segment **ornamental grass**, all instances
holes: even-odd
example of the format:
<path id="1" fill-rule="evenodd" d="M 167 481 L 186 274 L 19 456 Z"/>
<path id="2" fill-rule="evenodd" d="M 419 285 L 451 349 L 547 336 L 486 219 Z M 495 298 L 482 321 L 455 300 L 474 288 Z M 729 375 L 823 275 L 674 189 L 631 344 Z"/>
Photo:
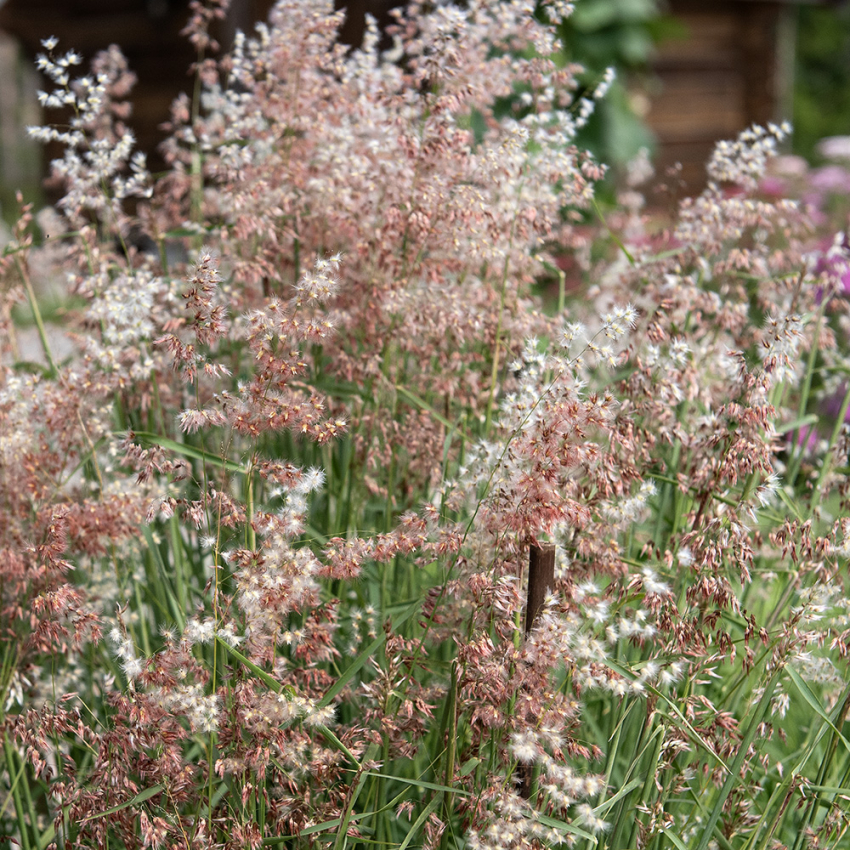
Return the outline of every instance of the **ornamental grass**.
<path id="1" fill-rule="evenodd" d="M 574 141 L 612 77 L 580 83 L 576 66 L 562 64 L 553 23 L 571 11 L 565 3 L 492 2 L 410 3 L 389 30 L 389 50 L 373 25 L 359 51 L 339 46 L 333 3 L 280 0 L 266 23 L 219 56 L 208 30 L 226 3 L 195 4 L 187 33 L 198 49 L 196 97 L 174 103 L 164 174 L 150 175 L 126 124 L 133 75 L 115 46 L 97 56 L 88 75 L 50 38 L 37 64 L 50 84 L 40 100 L 59 117 L 31 134 L 64 147 L 51 169 L 64 189 L 52 211 L 24 208 L 2 258 L 0 405 L 0 833 L 22 850 L 246 848 L 571 848 L 611 850 L 795 850 L 848 847 L 850 773 L 848 647 L 850 324 L 846 240 L 823 238 L 838 221 L 761 187 L 788 127 L 753 128 L 715 149 L 701 195 L 667 208 L 665 229 L 645 213 L 636 165 L 616 205 L 602 216 L 593 189 L 606 170 Z M 36 294 L 48 281 L 65 292 L 63 329 L 74 349 L 61 358 Z M 40 358 L 21 356 L 17 333 L 29 320 L 39 333 Z M 561 270 L 565 254 L 583 279 L 574 287 Z"/>

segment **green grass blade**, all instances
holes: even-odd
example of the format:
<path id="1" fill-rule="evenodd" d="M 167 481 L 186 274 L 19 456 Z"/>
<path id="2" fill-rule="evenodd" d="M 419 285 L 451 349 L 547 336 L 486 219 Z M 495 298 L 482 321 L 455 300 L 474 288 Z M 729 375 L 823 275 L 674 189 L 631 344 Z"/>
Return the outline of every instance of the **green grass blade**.
<path id="1" fill-rule="evenodd" d="M 652 693 L 666 704 L 676 719 L 684 728 L 696 743 L 712 758 L 730 774 L 731 769 L 721 757 L 717 754 L 712 746 L 695 730 L 679 707 L 665 694 L 649 685 L 646 690 Z M 630 681 L 635 681 L 638 677 L 626 668 L 608 659 L 606 665 Z"/>
<path id="2" fill-rule="evenodd" d="M 82 819 L 81 823 L 85 823 L 89 821 L 108 816 L 140 803 L 144 802 L 152 797 L 165 791 L 165 785 L 161 783 L 144 790 L 131 799 L 123 803 Z"/>
<path id="3" fill-rule="evenodd" d="M 386 635 L 382 633 L 367 645 L 356 657 L 334 684 L 319 701 L 318 707 L 322 708 L 331 703 L 354 677 L 357 673 L 378 650 L 385 643 Z M 396 630 L 409 620 L 421 606 L 421 602 L 417 601 L 408 606 L 405 610 L 397 619 L 393 620 L 392 629 Z"/>
<path id="4" fill-rule="evenodd" d="M 600 817 L 607 813 L 613 805 L 623 797 L 627 795 L 638 786 L 642 785 L 644 781 L 644 777 L 635 777 L 625 785 L 615 794 L 598 805 L 593 809 L 594 813 Z"/>
<path id="5" fill-rule="evenodd" d="M 55 840 L 55 826 L 51 823 L 46 830 L 38 840 L 38 850 L 43 850 Z"/>
<path id="6" fill-rule="evenodd" d="M 470 437 L 460 429 L 457 423 L 453 423 L 434 409 L 431 405 L 409 390 L 400 385 L 395 385 L 396 391 L 410 402 L 431 415 L 437 421 L 446 427 L 448 431 L 458 431 L 468 441 Z"/>
<path id="7" fill-rule="evenodd" d="M 216 643 L 243 666 L 250 670 L 260 680 L 276 693 L 281 694 L 285 693 L 290 696 L 294 696 L 295 692 L 292 687 L 283 685 L 273 677 L 225 641 L 220 638 L 216 638 Z"/>
<path id="8" fill-rule="evenodd" d="M 778 682 L 778 674 L 774 672 L 766 684 L 760 700 L 753 713 L 748 727 L 740 743 L 738 752 L 731 766 L 731 770 L 719 792 L 695 850 L 706 850 L 712 838 L 726 801 L 736 783 L 740 781 L 740 772 L 748 755 L 748 751 L 769 708 L 771 699 Z"/>
<path id="9" fill-rule="evenodd" d="M 463 796 L 470 796 L 469 792 L 459 788 L 447 786 L 442 784 L 419 780 L 393 775 L 370 771 L 366 771 L 365 775 L 373 776 L 384 779 L 389 779 L 404 784 L 424 789 L 447 793 L 457 794 Z"/>
<path id="10" fill-rule="evenodd" d="M 413 824 L 401 844 L 399 845 L 398 850 L 405 850 L 419 833 L 421 829 L 430 816 L 440 805 L 442 798 L 441 796 L 435 796 L 422 811 L 419 816 Z"/>
<path id="11" fill-rule="evenodd" d="M 231 472 L 247 475 L 249 471 L 247 467 L 206 451 L 151 432 L 133 432 L 136 438 L 144 443 L 151 443 L 173 452 Z"/>
<path id="12" fill-rule="evenodd" d="M 808 685 L 790 664 L 785 669 L 791 679 L 806 702 L 825 723 L 831 728 L 848 752 L 850 752 L 850 743 L 847 739 L 836 726 L 824 710 L 817 698 L 811 690 Z"/>
<path id="13" fill-rule="evenodd" d="M 291 686 L 283 685 L 237 650 L 221 639 L 216 637 L 216 644 L 222 648 L 242 665 L 248 669 L 276 693 L 294 696 L 294 690 Z M 359 770 L 363 767 L 347 746 L 329 729 L 323 725 L 317 725 L 312 727 L 337 749 L 345 754 L 355 767 Z"/>
<path id="14" fill-rule="evenodd" d="M 540 823 L 565 833 L 579 837 L 589 842 L 593 845 L 597 845 L 598 841 L 596 837 L 590 833 L 574 825 L 549 816 L 538 813 L 536 818 Z"/>
<path id="15" fill-rule="evenodd" d="M 677 850 L 689 850 L 686 846 L 676 834 L 667 828 L 661 828 L 661 834 L 663 835 L 672 843 Z"/>
<path id="16" fill-rule="evenodd" d="M 149 550 L 158 571 L 155 589 L 160 592 L 155 595 L 155 603 L 161 606 L 162 601 L 159 597 L 159 593 L 164 594 L 169 609 L 181 633 L 185 626 L 185 613 L 171 587 L 168 577 L 168 573 L 159 548 L 154 539 L 152 529 L 146 525 L 141 529 Z"/>

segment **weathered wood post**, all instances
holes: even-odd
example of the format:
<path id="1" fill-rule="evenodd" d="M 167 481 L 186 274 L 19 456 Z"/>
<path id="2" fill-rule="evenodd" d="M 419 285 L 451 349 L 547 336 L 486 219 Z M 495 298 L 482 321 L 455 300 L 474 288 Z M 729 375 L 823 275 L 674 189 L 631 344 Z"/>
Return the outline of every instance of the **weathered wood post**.
<path id="1" fill-rule="evenodd" d="M 554 544 L 531 544 L 529 558 L 529 570 L 524 632 L 527 637 L 544 604 L 547 593 L 554 589 L 555 567 L 555 556 L 556 550 Z M 526 799 L 530 798 L 534 782 L 534 772 L 532 764 L 520 764 L 519 771 L 522 782 L 520 793 Z"/>
<path id="2" fill-rule="evenodd" d="M 528 635 L 538 614 L 542 608 L 547 594 L 554 586 L 555 564 L 555 544 L 545 544 L 539 545 L 533 544 L 530 548 L 527 600 L 524 632 Z"/>

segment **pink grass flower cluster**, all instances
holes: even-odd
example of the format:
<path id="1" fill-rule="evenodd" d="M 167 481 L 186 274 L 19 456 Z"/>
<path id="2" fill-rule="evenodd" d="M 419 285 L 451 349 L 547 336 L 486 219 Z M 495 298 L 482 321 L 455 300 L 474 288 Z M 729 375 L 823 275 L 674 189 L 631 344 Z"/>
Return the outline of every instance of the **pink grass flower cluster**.
<path id="1" fill-rule="evenodd" d="M 379 55 L 377 32 L 369 30 L 363 49 L 348 55 L 335 39 L 339 18 L 322 13 L 322 4 L 278 3 L 270 20 L 253 38 L 240 36 L 220 73 L 205 78 L 202 115 L 193 121 L 187 109 L 176 115 L 170 190 L 176 194 L 197 192 L 201 180 L 200 216 L 221 234 L 220 250 L 242 284 L 236 303 L 249 309 L 269 293 L 281 295 L 295 281 L 301 299 L 312 296 L 309 287 L 322 286 L 301 267 L 344 250 L 345 281 L 326 316 L 338 332 L 322 341 L 326 366 L 347 380 L 387 394 L 399 385 L 454 412 L 485 405 L 494 388 L 488 360 L 493 349 L 503 358 L 518 350 L 536 322 L 525 302 L 529 285 L 542 270 L 540 249 L 548 242 L 569 240 L 570 227 L 561 210 L 586 206 L 600 168 L 571 144 L 579 119 L 570 109 L 575 69 L 559 67 L 550 56 L 558 48 L 552 30 L 535 23 L 528 3 L 476 4 L 464 11 L 444 3 L 424 15 L 414 3 L 392 28 L 395 62 Z M 442 431 L 415 415 L 401 415 L 391 435 L 378 415 L 364 411 L 363 455 L 380 460 L 386 438 L 407 449 L 414 475 L 433 474 L 434 467 L 422 469 Z M 520 87 L 523 94 L 516 116 L 496 117 L 495 108 Z M 197 144 L 204 150 L 202 174 L 191 163 Z M 163 232 L 181 222 L 160 220 L 156 227 Z"/>
<path id="2" fill-rule="evenodd" d="M 67 146 L 53 169 L 64 185 L 59 233 L 37 247 L 28 208 L 1 259 L 4 328 L 14 333 L 12 303 L 26 297 L 43 332 L 31 274 L 47 254 L 75 299 L 68 319 L 76 353 L 57 363 L 44 331 L 45 366 L 29 370 L 5 358 L 0 371 L 0 705 L 4 743 L 1 828 L 24 847 L 257 848 L 265 843 L 493 848 L 591 847 L 661 849 L 672 834 L 690 850 L 705 850 L 718 835 L 732 848 L 766 848 L 764 834 L 838 848 L 849 819 L 832 791 L 847 773 L 838 733 L 848 713 L 848 435 L 841 427 L 850 396 L 824 444 L 804 452 L 794 437 L 818 419 L 817 404 L 847 378 L 848 301 L 810 260 L 812 223 L 799 203 L 758 196 L 759 181 L 786 128 L 752 129 L 716 150 L 704 193 L 681 204 L 668 231 L 653 233 L 635 186 L 608 222 L 623 238 L 579 225 L 602 169 L 572 143 L 594 100 L 574 100 L 577 69 L 560 61 L 554 28 L 535 19 L 533 2 L 412 3 L 393 20 L 387 53 L 373 24 L 358 51 L 335 43 L 341 16 L 330 3 L 280 0 L 268 21 L 217 61 L 210 26 L 227 5 L 194 3 L 187 34 L 198 48 L 199 101 L 175 103 L 167 175 L 151 180 L 123 123 L 130 73 L 116 48 L 98 57 L 92 76 L 71 79 L 76 54 L 55 58 L 53 39 L 39 65 L 54 85 L 43 104 L 73 112 L 69 129 L 38 128 L 33 135 Z M 554 317 L 531 287 L 551 270 L 547 252 L 561 246 L 581 253 L 590 285 Z M 538 608 L 532 611 L 529 554 L 547 551 L 555 560 Z"/>

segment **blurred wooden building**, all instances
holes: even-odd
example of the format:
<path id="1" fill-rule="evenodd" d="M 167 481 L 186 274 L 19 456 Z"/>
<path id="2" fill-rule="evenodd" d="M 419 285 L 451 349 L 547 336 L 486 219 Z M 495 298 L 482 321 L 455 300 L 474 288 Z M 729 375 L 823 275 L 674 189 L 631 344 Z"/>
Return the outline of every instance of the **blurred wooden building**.
<path id="1" fill-rule="evenodd" d="M 732 137 L 751 123 L 787 118 L 793 74 L 794 8 L 790 0 L 667 0 L 665 10 L 681 22 L 682 37 L 660 45 L 650 68 L 647 119 L 658 140 L 657 160 L 662 169 L 679 161 L 689 189 L 698 188 L 704 173 L 704 163 L 715 141 Z M 6 0 L 0 8 L 0 30 L 13 38 L 26 62 L 42 51 L 41 40 L 54 35 L 60 39 L 58 51 L 76 49 L 88 60 L 98 51 L 113 43 L 120 45 L 139 80 L 133 94 L 133 129 L 154 170 L 159 164 L 155 151 L 164 134 L 159 126 L 168 119 L 170 104 L 179 91 L 190 91 L 192 82 L 186 71 L 195 57 L 181 31 L 189 15 L 189 0 Z M 255 21 L 265 18 L 274 0 L 232 0 L 229 14 L 216 33 L 225 47 L 237 29 L 251 31 Z M 386 20 L 388 9 L 401 0 L 337 0 L 338 7 L 346 5 L 348 13 L 340 40 L 350 44 L 359 43 L 366 10 Z M 0 183 L 9 179 L 6 167 L 1 168 Z"/>
<path id="2" fill-rule="evenodd" d="M 670 39 L 658 45 L 651 67 L 646 120 L 657 138 L 656 166 L 659 173 L 680 162 L 682 178 L 689 190 L 698 189 L 704 179 L 706 162 L 716 141 L 732 138 L 754 122 L 763 125 L 791 118 L 795 43 L 795 3 L 784 0 L 668 0 L 668 11 L 681 27 L 683 37 Z"/>
<path id="3" fill-rule="evenodd" d="M 0 8 L 0 31 L 13 37 L 22 50 L 24 61 L 31 64 L 37 54 L 45 52 L 41 42 L 52 35 L 58 38 L 57 56 L 73 49 L 83 55 L 83 69 L 97 52 L 115 43 L 120 47 L 138 80 L 131 97 L 133 108 L 130 122 L 141 149 L 147 153 L 154 169 L 161 163 L 156 156 L 156 148 L 165 136 L 159 125 L 168 120 L 172 101 L 182 91 L 191 92 L 190 66 L 196 58 L 193 48 L 181 32 L 189 17 L 189 0 L 7 0 Z M 233 0 L 228 18 L 215 28 L 215 36 L 226 45 L 237 29 L 251 30 L 255 21 L 266 18 L 273 0 Z"/>

